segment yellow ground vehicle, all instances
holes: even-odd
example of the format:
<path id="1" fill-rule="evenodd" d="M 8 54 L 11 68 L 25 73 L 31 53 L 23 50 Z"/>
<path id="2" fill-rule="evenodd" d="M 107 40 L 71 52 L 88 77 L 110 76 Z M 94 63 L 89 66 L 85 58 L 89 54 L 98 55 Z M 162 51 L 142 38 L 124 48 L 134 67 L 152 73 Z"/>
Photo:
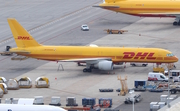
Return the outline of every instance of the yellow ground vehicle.
<path id="1" fill-rule="evenodd" d="M 126 30 L 116 30 L 110 29 L 106 29 L 103 31 L 107 31 L 108 34 L 123 34 L 125 32 L 129 32 Z"/>
<path id="2" fill-rule="evenodd" d="M 154 67 L 153 69 L 153 73 L 154 72 L 164 73 L 165 69 L 161 67 Z"/>

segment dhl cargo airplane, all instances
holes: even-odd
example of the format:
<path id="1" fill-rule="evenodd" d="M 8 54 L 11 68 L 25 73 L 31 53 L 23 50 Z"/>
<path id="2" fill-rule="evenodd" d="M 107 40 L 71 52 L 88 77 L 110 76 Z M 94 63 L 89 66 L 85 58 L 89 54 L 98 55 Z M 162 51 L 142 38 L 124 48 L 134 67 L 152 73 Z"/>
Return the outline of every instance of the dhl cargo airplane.
<path id="1" fill-rule="evenodd" d="M 91 72 L 92 68 L 97 68 L 101 70 L 113 70 L 113 64 L 120 64 L 124 62 L 137 62 L 158 63 L 173 63 L 178 61 L 178 58 L 171 53 L 170 51 L 158 48 L 137 48 L 115 47 L 100 47 L 78 46 L 45 46 L 38 43 L 16 20 L 17 19 L 8 19 L 8 22 L 17 45 L 17 48 L 12 48 L 9 50 L 10 52 L 29 57 L 43 60 L 69 62 L 83 62 L 87 64 L 85 69 L 83 69 L 83 72 Z"/>
<path id="2" fill-rule="evenodd" d="M 101 4 L 93 6 L 96 7 L 100 7 L 105 9 L 110 10 L 117 12 L 125 13 L 126 14 L 138 16 L 145 17 L 176 17 L 175 22 L 174 21 L 173 25 L 180 25 L 180 0 L 102 0 L 105 1 Z"/>

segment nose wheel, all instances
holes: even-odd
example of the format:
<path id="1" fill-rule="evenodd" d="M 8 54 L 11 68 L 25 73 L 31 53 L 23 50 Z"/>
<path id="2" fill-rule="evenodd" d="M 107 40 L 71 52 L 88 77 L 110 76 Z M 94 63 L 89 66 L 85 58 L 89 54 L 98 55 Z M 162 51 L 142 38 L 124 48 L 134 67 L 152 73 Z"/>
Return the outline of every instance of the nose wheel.
<path id="1" fill-rule="evenodd" d="M 85 68 L 84 67 L 83 72 L 92 72 L 92 69 L 91 68 L 87 69 L 89 68 Z"/>
<path id="2" fill-rule="evenodd" d="M 174 27 L 175 26 L 178 25 L 178 22 L 174 21 L 176 22 L 173 22 Z"/>
<path id="3" fill-rule="evenodd" d="M 174 26 L 179 25 L 180 25 L 180 21 L 179 18 L 176 18 L 174 22 L 173 23 Z"/>

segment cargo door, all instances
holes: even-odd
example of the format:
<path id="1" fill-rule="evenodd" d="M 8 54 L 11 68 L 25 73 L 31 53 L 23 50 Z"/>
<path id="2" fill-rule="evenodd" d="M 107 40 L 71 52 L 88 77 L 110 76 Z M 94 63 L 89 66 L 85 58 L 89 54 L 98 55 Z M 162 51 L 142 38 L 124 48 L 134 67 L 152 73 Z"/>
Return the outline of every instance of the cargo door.
<path id="1" fill-rule="evenodd" d="M 158 54 L 156 58 L 157 60 L 162 61 L 163 60 L 163 56 L 162 52 L 158 51 Z"/>

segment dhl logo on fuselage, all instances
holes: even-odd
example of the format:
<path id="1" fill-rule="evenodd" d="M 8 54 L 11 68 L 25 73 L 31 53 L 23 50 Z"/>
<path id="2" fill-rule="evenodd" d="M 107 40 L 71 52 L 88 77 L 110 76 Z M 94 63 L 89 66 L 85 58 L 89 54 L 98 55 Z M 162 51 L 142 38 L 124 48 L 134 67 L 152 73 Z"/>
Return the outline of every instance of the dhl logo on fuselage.
<path id="1" fill-rule="evenodd" d="M 18 36 L 18 38 L 16 39 L 21 40 L 30 40 L 30 37 L 26 36 Z"/>
<path id="2" fill-rule="evenodd" d="M 153 57 L 154 53 L 144 52 L 145 53 L 139 52 L 136 54 L 133 52 L 124 52 L 123 55 L 124 53 L 123 59 L 144 59 L 155 60 L 156 58 L 157 57 Z"/>

